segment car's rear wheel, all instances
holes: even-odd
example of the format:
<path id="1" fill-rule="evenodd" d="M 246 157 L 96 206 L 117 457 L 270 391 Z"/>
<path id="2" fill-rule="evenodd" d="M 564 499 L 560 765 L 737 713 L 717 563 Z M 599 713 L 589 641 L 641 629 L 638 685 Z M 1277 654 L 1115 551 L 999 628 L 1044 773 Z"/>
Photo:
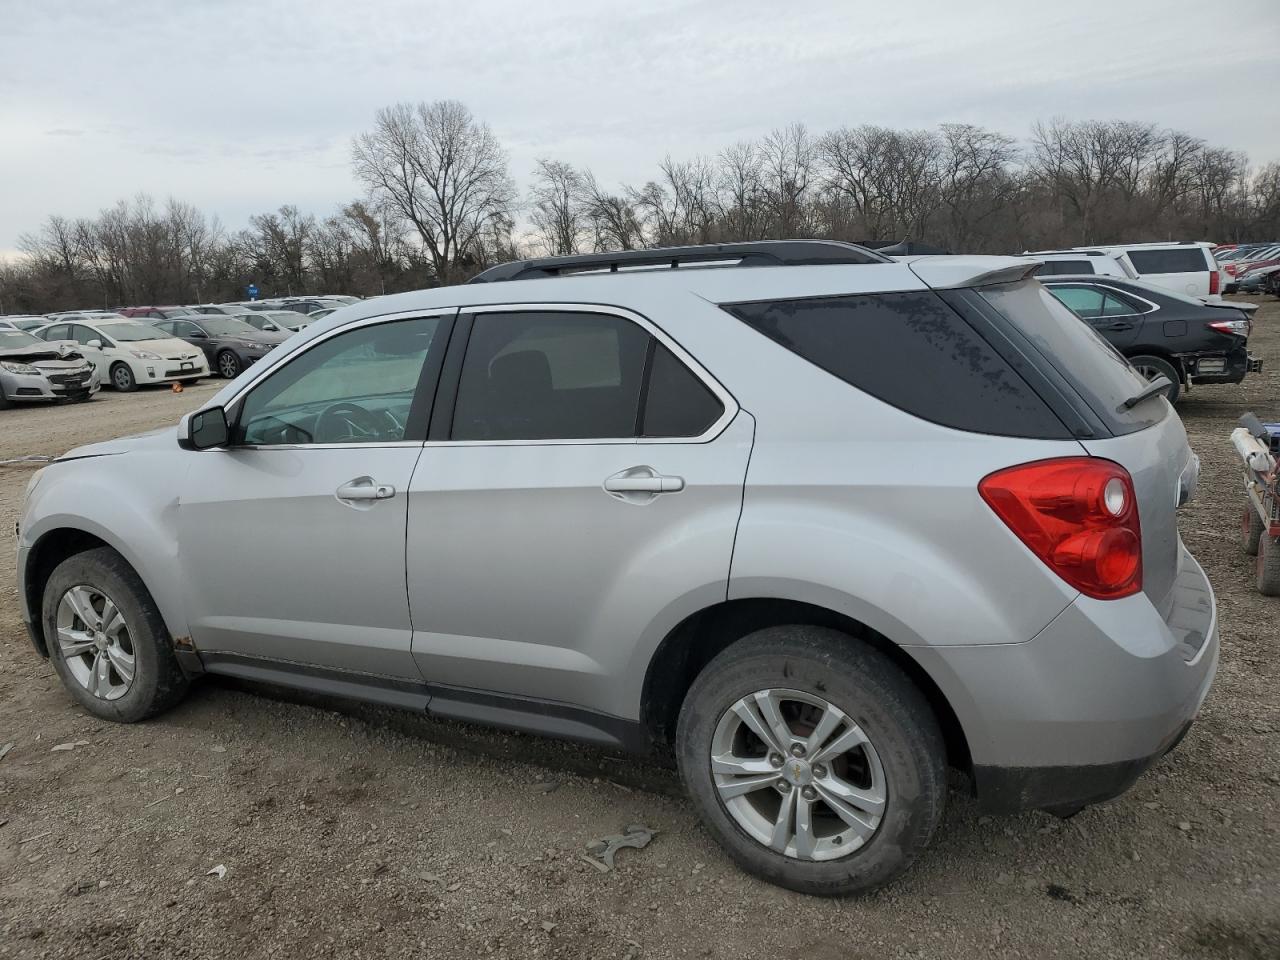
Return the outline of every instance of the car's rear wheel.
<path id="1" fill-rule="evenodd" d="M 1246 500 L 1243 509 L 1241 528 L 1241 545 L 1245 555 L 1254 556 L 1258 554 L 1260 541 L 1263 531 L 1263 522 L 1251 500 Z"/>
<path id="2" fill-rule="evenodd" d="M 1280 538 L 1264 535 L 1260 539 L 1256 562 L 1256 581 L 1258 591 L 1265 596 L 1280 596 Z"/>
<path id="3" fill-rule="evenodd" d="M 148 591 L 130 565 L 114 550 L 104 547 L 73 555 L 57 566 L 44 587 L 42 617 L 48 655 L 65 687 L 84 708 L 100 718 L 121 722 L 134 722 L 148 718 L 176 703 L 185 693 L 189 683 L 174 657 L 170 636 Z"/>
<path id="4" fill-rule="evenodd" d="M 682 776 L 712 835 L 743 868 L 766 880 L 807 894 L 840 895 L 869 891 L 903 872 L 928 845 L 945 805 L 945 747 L 932 709 L 909 679 L 889 658 L 836 630 L 806 626 L 785 626 L 764 629 L 739 641 L 714 658 L 698 676 L 684 701 L 677 730 L 677 753 Z"/>
<path id="5" fill-rule="evenodd" d="M 137 388 L 136 378 L 127 363 L 119 362 L 112 366 L 110 373 L 113 386 L 121 392 L 131 392 Z"/>
<path id="6" fill-rule="evenodd" d="M 234 352 L 229 350 L 225 350 L 217 355 L 217 364 L 220 374 L 227 379 L 233 379 L 238 376 L 242 368 L 240 361 Z"/>
<path id="7" fill-rule="evenodd" d="M 1182 387 L 1178 371 L 1171 363 L 1161 357 L 1145 355 L 1141 355 L 1130 358 L 1131 365 L 1148 381 L 1152 381 L 1161 376 L 1166 377 L 1172 385 L 1165 393 L 1170 403 L 1176 403 L 1181 395 Z"/>

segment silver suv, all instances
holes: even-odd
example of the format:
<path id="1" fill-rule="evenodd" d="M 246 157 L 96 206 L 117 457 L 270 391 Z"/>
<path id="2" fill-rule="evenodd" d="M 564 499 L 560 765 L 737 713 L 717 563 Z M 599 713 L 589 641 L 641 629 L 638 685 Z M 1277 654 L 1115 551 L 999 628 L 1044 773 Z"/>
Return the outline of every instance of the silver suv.
<path id="1" fill-rule="evenodd" d="M 673 755 L 709 831 L 746 870 L 792 889 L 828 895 L 867 890 L 902 872 L 928 844 L 944 811 L 947 766 L 963 770 L 985 809 L 1070 811 L 1118 795 L 1184 734 L 1209 688 L 1218 658 L 1215 599 L 1203 571 L 1179 540 L 1174 510 L 1193 493 L 1199 467 L 1160 383 L 1149 383 L 1041 287 L 1026 259 L 943 257 L 895 263 L 856 246 L 795 240 L 518 262 L 489 270 L 472 283 L 348 305 L 287 341 L 171 430 L 78 448 L 35 476 L 22 511 L 17 570 L 30 635 L 76 700 L 97 717 L 136 722 L 174 704 L 199 673 L 233 675 L 619 748 Z"/>

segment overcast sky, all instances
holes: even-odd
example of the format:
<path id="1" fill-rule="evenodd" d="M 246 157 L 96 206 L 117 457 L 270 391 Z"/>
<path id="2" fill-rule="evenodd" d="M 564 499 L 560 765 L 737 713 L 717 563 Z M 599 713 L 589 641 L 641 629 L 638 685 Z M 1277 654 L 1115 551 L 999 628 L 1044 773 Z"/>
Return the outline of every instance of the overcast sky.
<path id="1" fill-rule="evenodd" d="M 1246 150 L 1255 165 L 1280 156 L 1280 0 L 1071 2 L 821 2 L 658 0 L 623 5 L 595 0 L 437 3 L 418 0 L 0 0 L 0 256 L 51 213 L 83 217 L 139 191 L 180 197 L 240 229 L 251 214 L 291 203 L 322 215 L 360 194 L 349 167 L 350 137 L 369 127 L 376 109 L 395 102 L 457 98 L 490 124 L 510 154 L 512 174 L 523 187 L 538 156 L 589 166 L 603 181 L 643 181 L 667 152 L 678 158 L 707 153 L 796 120 L 816 131 L 864 122 L 913 128 L 968 121 L 1025 138 L 1035 118 L 1136 119 L 1182 128 L 1215 144 Z"/>

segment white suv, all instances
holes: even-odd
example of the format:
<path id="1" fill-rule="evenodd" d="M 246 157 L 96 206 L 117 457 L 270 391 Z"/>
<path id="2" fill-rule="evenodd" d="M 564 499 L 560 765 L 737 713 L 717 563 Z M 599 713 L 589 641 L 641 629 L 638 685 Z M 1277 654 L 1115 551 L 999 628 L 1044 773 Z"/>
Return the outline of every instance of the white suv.
<path id="1" fill-rule="evenodd" d="M 1100 275 L 1128 279 L 1137 279 L 1137 274 L 1115 253 L 1098 249 L 1075 249 L 1025 252 L 1024 255 L 1043 262 L 1037 276 L 1064 275 Z"/>
<path id="2" fill-rule="evenodd" d="M 1175 292 L 1210 301 L 1221 300 L 1221 274 L 1209 243 L 1197 241 L 1136 243 L 1084 248 L 1075 248 L 1076 252 L 1098 252 L 1111 256 L 1123 266 L 1130 278 L 1137 278 Z"/>

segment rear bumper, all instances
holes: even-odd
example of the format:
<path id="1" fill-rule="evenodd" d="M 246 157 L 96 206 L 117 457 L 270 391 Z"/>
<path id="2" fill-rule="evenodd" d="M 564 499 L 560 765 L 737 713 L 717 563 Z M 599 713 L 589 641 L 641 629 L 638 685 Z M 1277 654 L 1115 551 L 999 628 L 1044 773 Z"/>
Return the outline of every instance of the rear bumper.
<path id="1" fill-rule="evenodd" d="M 1119 795 L 1183 737 L 1214 681 L 1218 655 L 1216 605 L 1210 585 L 1197 561 L 1182 547 L 1178 574 L 1164 617 L 1143 594 L 1109 602 L 1079 597 L 1031 641 L 1018 644 L 959 647 L 908 648 L 946 695 L 962 726 L 971 755 L 976 790 L 981 806 L 995 811 L 1087 805 Z"/>
<path id="2" fill-rule="evenodd" d="M 1199 384 L 1225 383 L 1229 384 L 1242 382 L 1248 372 L 1261 372 L 1262 360 L 1254 357 L 1242 348 L 1225 354 L 1183 355 L 1182 361 L 1193 382 Z"/>

